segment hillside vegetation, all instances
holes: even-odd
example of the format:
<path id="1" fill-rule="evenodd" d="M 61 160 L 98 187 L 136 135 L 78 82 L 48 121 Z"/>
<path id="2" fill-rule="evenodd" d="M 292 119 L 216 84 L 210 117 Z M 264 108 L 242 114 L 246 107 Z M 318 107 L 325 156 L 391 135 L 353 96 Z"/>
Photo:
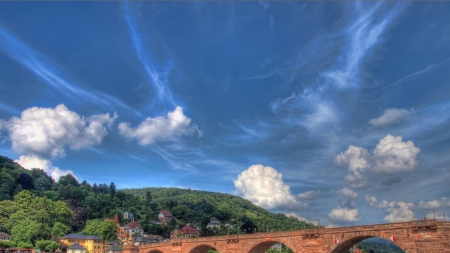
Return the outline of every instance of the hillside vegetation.
<path id="1" fill-rule="evenodd" d="M 154 203 L 160 207 L 164 207 L 171 210 L 176 217 L 177 211 L 176 206 L 187 206 L 191 210 L 193 215 L 191 220 L 200 223 L 205 215 L 208 219 L 212 216 L 223 222 L 235 223 L 239 221 L 244 222 L 250 220 L 262 231 L 270 230 L 275 231 L 283 230 L 281 231 L 301 229 L 312 227 L 312 225 L 298 220 L 297 218 L 287 216 L 281 213 L 275 214 L 255 205 L 251 202 L 242 198 L 228 194 L 177 188 L 150 188 L 130 189 L 123 189 L 122 192 L 144 199 L 148 191 L 151 195 Z M 186 223 L 191 221 L 181 218 Z"/>
<path id="2" fill-rule="evenodd" d="M 216 235 L 227 233 L 243 233 L 246 227 L 258 227 L 257 232 L 269 230 L 291 230 L 314 227 L 313 225 L 285 215 L 272 213 L 254 205 L 250 201 L 227 194 L 172 188 L 150 188 L 117 190 L 113 181 L 109 185 L 103 184 L 90 184 L 86 181 L 80 182 L 70 174 L 63 176 L 56 182 L 41 169 L 28 170 L 6 157 L 0 155 L 0 224 L 2 231 L 12 235 L 12 244 L 7 246 L 15 246 L 20 243 L 28 245 L 37 245 L 39 241 L 54 239 L 64 234 L 71 233 L 83 233 L 87 235 L 95 235 L 114 240 L 114 233 L 100 234 L 99 229 L 92 229 L 88 226 L 93 223 L 97 226 L 112 227 L 108 224 L 102 225 L 104 218 L 112 218 L 115 213 L 119 213 L 119 218 L 122 225 L 130 220 L 122 220 L 121 212 L 126 211 L 135 213 L 135 220 L 143 226 L 145 232 L 160 235 L 167 237 L 177 224 L 182 226 L 188 223 L 198 223 L 203 229 L 209 221 L 211 217 L 215 217 L 223 223 L 238 224 L 235 228 L 228 231 L 215 231 Z M 150 220 L 157 220 L 157 215 L 161 209 L 170 210 L 176 219 L 162 225 L 150 225 Z M 49 213 L 56 212 L 64 213 L 64 220 L 56 220 L 57 217 L 43 218 L 42 212 Z M 26 218 L 27 222 L 11 222 L 12 219 L 19 221 Z M 30 231 L 42 231 L 43 228 L 45 233 L 31 233 Z M 207 232 L 199 234 L 204 236 L 212 234 Z M 38 208 L 41 212 L 30 212 Z M 28 213 L 29 217 L 19 215 Z"/>

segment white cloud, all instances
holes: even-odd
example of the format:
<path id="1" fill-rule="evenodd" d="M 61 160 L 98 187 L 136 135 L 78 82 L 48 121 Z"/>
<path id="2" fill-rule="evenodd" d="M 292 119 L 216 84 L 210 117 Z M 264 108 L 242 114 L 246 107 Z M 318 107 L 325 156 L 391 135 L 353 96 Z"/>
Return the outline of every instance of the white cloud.
<path id="1" fill-rule="evenodd" d="M 383 115 L 377 118 L 370 119 L 368 123 L 373 127 L 382 127 L 387 125 L 396 124 L 400 123 L 402 121 L 406 118 L 413 113 L 413 110 L 399 109 L 395 108 L 392 108 L 384 110 Z"/>
<path id="2" fill-rule="evenodd" d="M 389 173 L 411 171 L 416 167 L 418 163 L 416 160 L 416 158 L 420 152 L 419 148 L 415 147 L 414 143 L 410 141 L 403 142 L 401 136 L 396 136 L 388 135 L 380 140 L 374 151 L 374 168 L 376 172 L 381 173 Z"/>
<path id="3" fill-rule="evenodd" d="M 370 167 L 370 160 L 369 162 L 370 156 L 368 150 L 364 148 L 350 145 L 348 149 L 344 152 L 343 152 L 336 156 L 335 160 L 335 164 L 341 167 L 347 168 L 349 172 L 355 173 L 359 173 L 364 172 L 364 170 Z"/>
<path id="4" fill-rule="evenodd" d="M 413 216 L 412 207 L 414 206 L 413 203 L 401 202 L 403 201 L 395 202 L 396 201 L 389 202 L 385 200 L 384 200 L 378 204 L 378 207 L 384 210 L 387 214 L 384 218 L 383 220 L 387 221 L 388 222 L 396 222 L 412 220 Z"/>
<path id="5" fill-rule="evenodd" d="M 345 177 L 345 181 L 349 187 L 358 188 L 364 188 L 368 186 L 368 182 L 367 180 L 362 174 L 358 173 L 352 173 L 354 174 L 349 174 Z"/>
<path id="6" fill-rule="evenodd" d="M 42 169 L 56 181 L 58 181 L 60 177 L 64 175 L 71 174 L 76 178 L 72 170 L 62 170 L 59 168 L 55 166 L 53 166 L 51 162 L 47 160 L 43 159 L 41 159 L 35 155 L 31 155 L 29 156 L 21 156 L 20 155 L 19 160 L 14 160 L 23 167 L 27 169 L 31 169 L 36 168 Z"/>
<path id="7" fill-rule="evenodd" d="M 300 208 L 307 209 L 308 205 L 297 200 L 295 196 L 292 195 L 290 187 L 284 184 L 282 178 L 282 174 L 273 168 L 258 164 L 260 165 L 253 165 L 241 173 L 234 182 L 237 194 L 249 200 L 255 204 L 264 208 L 270 209 L 287 210 Z"/>
<path id="8" fill-rule="evenodd" d="M 334 162 L 340 167 L 347 169 L 349 173 L 346 177 L 345 180 L 348 186 L 355 188 L 362 188 L 367 186 L 368 182 L 364 175 L 367 171 L 372 171 L 379 174 L 386 174 L 410 171 L 416 167 L 418 163 L 416 159 L 421 150 L 416 147 L 412 141 L 402 142 L 402 136 L 387 135 L 381 139 L 371 154 L 366 148 L 350 145 L 348 149 L 335 157 Z M 394 183 L 388 184 L 389 182 L 384 185 L 390 186 Z"/>
<path id="9" fill-rule="evenodd" d="M 14 117 L 4 123 L 3 127 L 9 131 L 9 136 L 12 142 L 12 146 L 13 150 L 19 153 L 24 153 L 28 155 L 35 155 L 46 158 L 52 158 L 65 155 L 65 149 L 67 146 L 73 149 L 78 149 L 95 145 L 101 142 L 108 133 L 106 126 L 109 128 L 117 117 L 116 113 L 112 118 L 109 114 L 94 115 L 87 118 L 79 115 L 75 112 L 69 110 L 63 103 L 53 108 L 41 108 L 35 107 L 29 108 L 23 111 L 20 118 Z"/>
<path id="10" fill-rule="evenodd" d="M 366 202 L 372 207 L 376 205 L 377 201 L 377 198 L 375 196 L 367 195 L 365 197 Z"/>
<path id="11" fill-rule="evenodd" d="M 419 203 L 419 207 L 424 209 L 441 208 L 449 208 L 450 206 L 450 199 L 446 197 L 442 197 L 441 199 L 429 201 L 420 201 Z"/>
<path id="12" fill-rule="evenodd" d="M 333 220 L 339 221 L 350 222 L 354 222 L 359 220 L 360 218 L 358 214 L 358 209 L 353 209 L 343 208 L 339 206 L 337 208 L 332 210 L 330 214 L 328 214 L 328 217 Z"/>
<path id="13" fill-rule="evenodd" d="M 175 136 L 186 135 L 192 135 L 197 132 L 201 137 L 202 133 L 197 127 L 197 126 L 191 123 L 191 119 L 185 116 L 181 107 L 177 106 L 173 112 L 169 112 L 166 117 L 147 118 L 145 121 L 141 122 L 137 128 L 132 128 L 129 123 L 121 122 L 118 127 L 121 135 L 129 139 L 136 139 L 140 145 L 144 146 L 152 144 L 158 141 L 165 141 Z"/>
<path id="14" fill-rule="evenodd" d="M 355 207 L 355 203 L 354 200 L 356 200 L 358 198 L 359 194 L 350 189 L 346 187 L 345 187 L 340 190 L 336 191 L 336 192 L 338 195 L 338 202 L 340 207 L 349 208 L 353 208 Z"/>
<path id="15" fill-rule="evenodd" d="M 315 191 L 308 191 L 304 193 L 301 193 L 297 195 L 297 198 L 301 200 L 310 200 L 315 199 L 321 195 L 321 191 L 319 190 Z"/>

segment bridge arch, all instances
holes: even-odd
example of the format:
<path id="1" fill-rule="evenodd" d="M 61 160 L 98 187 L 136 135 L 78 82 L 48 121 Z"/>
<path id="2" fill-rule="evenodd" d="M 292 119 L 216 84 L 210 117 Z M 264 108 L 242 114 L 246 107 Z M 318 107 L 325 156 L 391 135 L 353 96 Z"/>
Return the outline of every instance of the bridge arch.
<path id="1" fill-rule="evenodd" d="M 285 240 L 267 240 L 258 243 L 252 247 L 246 252 L 244 253 L 264 253 L 271 247 L 279 243 L 280 243 L 290 248 L 292 251 L 297 252 L 295 245 L 289 241 Z"/>
<path id="2" fill-rule="evenodd" d="M 146 252 L 149 253 L 167 253 L 160 250 L 156 249 L 152 249 Z"/>
<path id="3" fill-rule="evenodd" d="M 389 242 L 386 238 L 384 238 L 377 236 L 369 235 L 366 235 L 362 236 L 358 236 L 352 237 L 340 243 L 333 249 L 332 249 L 330 253 L 344 253 L 349 252 L 349 251 L 354 245 L 358 244 L 358 243 L 370 238 L 379 238 Z M 405 253 L 406 251 L 406 249 L 400 243 L 398 244 L 394 244 L 403 250 Z"/>
<path id="4" fill-rule="evenodd" d="M 210 250 L 215 250 L 219 252 L 220 253 L 227 253 L 225 252 L 221 252 L 216 245 L 211 244 L 207 243 L 205 244 L 201 244 L 196 246 L 191 249 L 190 249 L 188 253 L 207 253 L 209 249 Z"/>

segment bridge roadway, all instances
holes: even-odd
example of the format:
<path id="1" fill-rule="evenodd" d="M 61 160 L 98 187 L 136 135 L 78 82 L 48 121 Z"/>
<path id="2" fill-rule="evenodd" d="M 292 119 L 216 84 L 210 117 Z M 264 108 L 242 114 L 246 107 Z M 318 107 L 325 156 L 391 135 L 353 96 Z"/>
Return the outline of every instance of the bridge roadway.
<path id="1" fill-rule="evenodd" d="M 438 222 L 434 220 L 420 220 L 405 222 L 345 227 L 312 229 L 289 231 L 234 235 L 207 237 L 177 239 L 167 242 L 139 246 L 125 245 L 123 249 L 123 253 L 205 253 L 210 249 L 214 249 L 222 253 L 263 253 L 276 243 L 281 243 L 287 246 L 296 253 L 345 253 L 354 245 L 363 240 L 373 237 L 377 237 L 392 241 L 407 253 L 450 253 L 450 222 Z"/>

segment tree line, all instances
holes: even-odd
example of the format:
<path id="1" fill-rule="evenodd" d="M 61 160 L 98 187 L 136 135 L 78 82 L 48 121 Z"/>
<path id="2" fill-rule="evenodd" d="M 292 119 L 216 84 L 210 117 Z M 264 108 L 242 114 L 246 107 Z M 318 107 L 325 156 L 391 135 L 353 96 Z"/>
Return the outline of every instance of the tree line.
<path id="1" fill-rule="evenodd" d="M 9 245 L 1 245 L 7 247 L 32 247 L 51 250 L 57 238 L 70 233 L 81 233 L 87 235 L 95 235 L 107 240 L 117 240 L 116 225 L 111 221 L 104 221 L 105 218 L 112 218 L 117 212 L 121 226 L 130 221 L 122 218 L 121 212 L 125 211 L 132 212 L 135 216 L 135 220 L 142 225 L 146 233 L 158 234 L 168 238 L 171 231 L 178 225 L 183 226 L 188 223 L 198 223 L 202 229 L 201 235 L 206 236 L 213 234 L 205 228 L 211 217 L 215 217 L 223 223 L 236 224 L 231 230 L 223 226 L 219 229 L 215 229 L 214 234 L 253 232 L 288 230 L 311 228 L 313 225 L 285 215 L 272 213 L 254 205 L 250 201 L 227 194 L 198 191 L 188 189 L 168 188 L 117 189 L 113 181 L 108 185 L 103 183 L 90 185 L 87 181 L 80 182 L 70 174 L 60 177 L 57 182 L 42 170 L 37 168 L 28 170 L 6 157 L 0 155 L 0 230 L 11 234 L 12 239 Z M 149 221 L 156 220 L 161 209 L 166 209 L 172 212 L 174 218 L 169 223 L 152 225 Z"/>

